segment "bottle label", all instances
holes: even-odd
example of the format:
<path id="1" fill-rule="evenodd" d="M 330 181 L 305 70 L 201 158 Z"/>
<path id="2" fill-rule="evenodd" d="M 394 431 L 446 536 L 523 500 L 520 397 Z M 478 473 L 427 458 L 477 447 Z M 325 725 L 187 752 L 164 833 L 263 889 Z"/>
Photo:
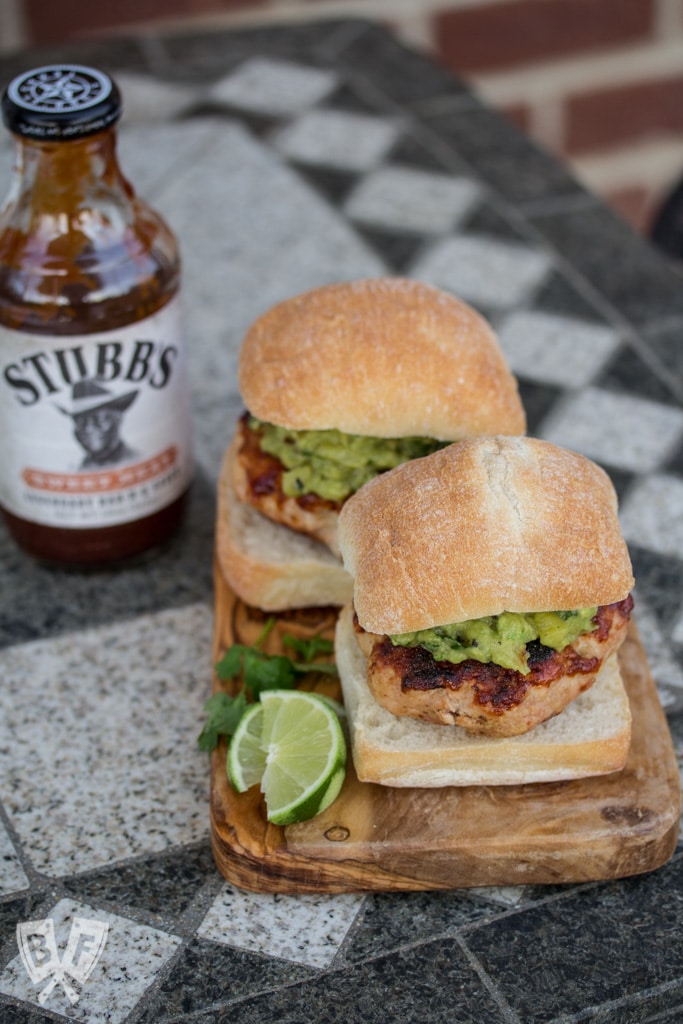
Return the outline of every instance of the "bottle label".
<path id="1" fill-rule="evenodd" d="M 90 529 L 134 522 L 171 504 L 188 487 L 192 474 L 191 414 L 180 297 L 175 298 L 154 315 L 118 330 L 89 335 L 52 337 L 25 333 L 0 326 L 0 504 L 16 516 L 45 526 Z"/>

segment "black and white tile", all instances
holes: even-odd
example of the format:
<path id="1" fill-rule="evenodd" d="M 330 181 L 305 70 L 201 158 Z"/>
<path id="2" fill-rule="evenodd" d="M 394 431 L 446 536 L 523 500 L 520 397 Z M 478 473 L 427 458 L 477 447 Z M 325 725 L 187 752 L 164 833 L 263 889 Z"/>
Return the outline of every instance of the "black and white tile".
<path id="1" fill-rule="evenodd" d="M 182 243 L 199 474 L 187 527 L 156 561 L 123 573 L 87 576 L 51 572 L 30 562 L 0 533 L 0 801 L 0 1018 L 25 1024 L 67 1019 L 127 1024 L 416 1019 L 493 1021 L 670 1020 L 683 1003 L 683 979 L 675 954 L 683 934 L 681 854 L 654 875 L 595 886 L 520 887 L 432 893 L 285 897 L 242 892 L 219 877 L 208 844 L 208 760 L 195 748 L 211 674 L 213 522 L 218 465 L 241 408 L 236 379 L 236 355 L 247 324 L 276 301 L 322 283 L 388 273 L 409 274 L 456 293 L 489 316 L 519 382 L 532 432 L 589 455 L 610 472 L 620 497 L 621 518 L 636 570 L 637 623 L 683 760 L 683 386 L 680 338 L 683 331 L 683 279 L 550 160 L 437 66 L 363 22 L 331 22 L 241 33 L 172 37 L 142 47 L 114 43 L 77 49 L 81 61 L 105 59 L 124 91 L 125 113 L 120 133 L 121 163 L 138 190 L 164 212 Z M 73 1005 L 59 982 L 44 998 L 18 955 L 17 924 L 51 920 L 60 954 L 78 918 L 107 925 L 107 945 Z M 626 931 L 637 926 L 638 934 L 664 937 L 666 954 L 643 963 Z M 10 176 L 11 151 L 6 138 L 0 139 L 0 193 Z M 593 969 L 609 948 L 609 969 Z M 528 970 L 530 940 L 538 970 Z"/>
<path id="2" fill-rule="evenodd" d="M 459 226 L 467 215 L 480 201 L 481 189 L 474 180 L 393 164 L 388 164 L 364 176 L 344 204 L 344 213 L 353 222 L 394 231 L 414 232 L 426 236 L 443 234 Z"/>

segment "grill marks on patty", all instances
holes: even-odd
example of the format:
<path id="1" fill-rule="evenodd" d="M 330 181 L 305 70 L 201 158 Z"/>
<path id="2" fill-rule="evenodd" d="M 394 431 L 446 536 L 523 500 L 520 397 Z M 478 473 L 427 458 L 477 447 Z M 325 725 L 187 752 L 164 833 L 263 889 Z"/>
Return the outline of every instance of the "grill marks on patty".
<path id="1" fill-rule="evenodd" d="M 392 667 L 400 677 L 402 692 L 448 688 L 455 690 L 468 686 L 473 688 L 477 702 L 502 712 L 522 702 L 529 687 L 549 684 L 561 676 L 595 671 L 600 659 L 596 657 L 582 658 L 569 646 L 559 653 L 536 642 L 529 645 L 529 666 L 531 670 L 528 675 L 491 663 L 481 663 L 471 659 L 455 664 L 445 661 L 436 661 L 431 653 L 423 648 L 395 647 L 386 636 L 373 650 L 373 660 L 376 665 L 382 662 Z"/>
<path id="2" fill-rule="evenodd" d="M 526 676 L 514 670 L 469 659 L 458 664 L 437 660 L 425 648 L 393 646 L 389 637 L 366 633 L 355 620 L 359 643 L 369 659 L 368 682 L 377 701 L 394 714 L 409 715 L 442 724 L 457 724 L 476 732 L 505 735 L 523 732 L 558 713 L 573 699 L 592 685 L 604 660 L 623 640 L 633 605 L 631 595 L 621 602 L 599 607 L 594 619 L 595 629 L 558 652 L 535 641 L 527 646 L 530 672 Z"/>
<path id="3" fill-rule="evenodd" d="M 285 468 L 280 460 L 275 456 L 262 451 L 260 444 L 260 431 L 252 429 L 249 424 L 250 415 L 247 411 L 240 417 L 238 440 L 238 459 L 245 474 L 252 503 L 258 508 L 264 498 L 276 503 L 280 508 L 293 501 L 306 511 L 321 509 L 339 510 L 343 503 L 339 501 L 331 501 L 313 493 L 304 494 L 293 498 L 285 494 L 282 488 L 282 478 Z"/>

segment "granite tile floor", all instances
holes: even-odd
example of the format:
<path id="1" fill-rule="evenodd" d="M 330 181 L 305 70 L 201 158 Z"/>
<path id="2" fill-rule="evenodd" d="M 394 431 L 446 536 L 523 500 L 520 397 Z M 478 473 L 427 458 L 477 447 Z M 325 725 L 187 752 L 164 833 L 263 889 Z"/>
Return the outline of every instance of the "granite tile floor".
<path id="1" fill-rule="evenodd" d="M 237 347 L 250 320 L 281 298 L 329 281 L 390 273 L 409 274 L 453 290 L 489 316 L 520 384 L 531 432 L 585 452 L 609 470 L 620 496 L 622 522 L 636 569 L 637 619 L 678 752 L 683 759 L 683 280 L 681 270 L 636 237 L 567 173 L 446 73 L 375 26 L 353 20 L 230 33 L 107 41 L 0 60 L 3 81 L 22 68 L 60 58 L 99 64 L 115 74 L 125 97 L 119 144 L 122 166 L 139 191 L 166 215 L 182 243 L 196 430 L 197 478 L 186 528 L 158 559 L 126 571 L 77 575 L 36 567 L 0 535 L 0 1021 L 15 1024 L 76 1020 L 94 1023 L 376 1021 L 642 1024 L 683 1020 L 683 852 L 653 874 L 579 886 L 492 888 L 435 893 L 275 896 L 242 892 L 217 874 L 208 843 L 208 761 L 195 747 L 211 673 L 213 520 L 218 466 L 242 407 L 235 379 Z M 53 968 L 80 929 L 92 949 L 98 927 L 107 937 L 90 975 L 30 972 L 30 949 L 50 949 Z M 0 138 L 0 192 L 8 186 L 12 150 L 6 134 Z M 17 939 L 19 925 L 29 926 L 26 950 Z"/>

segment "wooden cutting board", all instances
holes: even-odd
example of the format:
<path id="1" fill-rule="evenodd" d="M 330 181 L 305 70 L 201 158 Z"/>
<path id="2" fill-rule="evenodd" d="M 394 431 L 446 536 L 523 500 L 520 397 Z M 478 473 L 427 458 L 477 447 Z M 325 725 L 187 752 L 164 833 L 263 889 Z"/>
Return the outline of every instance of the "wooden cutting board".
<path id="1" fill-rule="evenodd" d="M 307 822 L 282 828 L 268 823 L 258 787 L 237 795 L 228 784 L 225 768 L 226 746 L 222 743 L 211 756 L 211 833 L 215 862 L 226 880 L 251 891 L 286 894 L 448 889 L 495 885 L 548 884 L 616 878 L 651 871 L 670 859 L 676 844 L 681 801 L 680 779 L 671 738 L 634 622 L 620 653 L 621 668 L 633 712 L 632 744 L 625 768 L 616 774 L 567 782 L 515 786 L 430 789 L 399 789 L 359 782 L 351 764 L 340 796 L 326 811 Z M 216 564 L 213 664 L 233 642 L 254 643 L 267 616 L 235 599 Z M 268 640 L 267 650 L 277 652 L 282 632 L 333 634 L 336 612 L 328 609 L 306 611 L 279 621 Z M 313 687 L 340 699 L 338 684 L 318 675 Z"/>

